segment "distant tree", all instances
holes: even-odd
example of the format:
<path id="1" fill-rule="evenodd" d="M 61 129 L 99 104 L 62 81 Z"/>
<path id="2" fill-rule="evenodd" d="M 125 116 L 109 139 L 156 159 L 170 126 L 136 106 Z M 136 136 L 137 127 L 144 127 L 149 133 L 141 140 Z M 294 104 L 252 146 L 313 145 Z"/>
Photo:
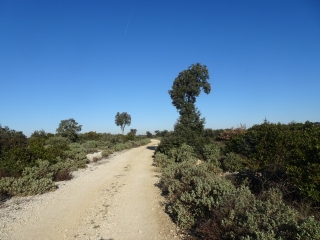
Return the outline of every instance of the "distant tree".
<path id="1" fill-rule="evenodd" d="M 131 134 L 136 135 L 137 131 L 137 129 L 130 129 L 130 133 L 133 133 Z"/>
<path id="2" fill-rule="evenodd" d="M 31 134 L 31 138 L 37 138 L 46 139 L 48 138 L 48 134 L 42 129 L 43 130 L 36 130 Z"/>
<path id="3" fill-rule="evenodd" d="M 122 131 L 122 134 L 124 134 L 124 129 L 126 125 L 129 126 L 130 126 L 131 122 L 131 116 L 126 112 L 122 112 L 121 114 L 118 112 L 115 117 L 115 122 L 118 127 L 119 125 Z"/>
<path id="4" fill-rule="evenodd" d="M 155 135 L 159 137 L 160 135 L 160 131 L 159 130 L 155 130 Z"/>
<path id="5" fill-rule="evenodd" d="M 78 125 L 78 123 L 72 118 L 65 120 L 61 120 L 61 121 L 58 128 L 55 131 L 63 137 L 65 137 L 69 139 L 73 142 L 76 142 L 78 139 L 78 133 L 81 131 L 82 125 Z"/>
<path id="6" fill-rule="evenodd" d="M 170 132 L 168 130 L 164 130 L 160 132 L 160 136 L 164 137 Z"/>
<path id="7" fill-rule="evenodd" d="M 152 138 L 152 133 L 148 131 L 146 131 L 146 134 L 148 138 Z"/>
<path id="8" fill-rule="evenodd" d="M 14 147 L 23 147 L 27 146 L 27 137 L 20 131 L 16 131 L 9 128 L 8 126 L 2 127 L 0 123 L 0 159 L 1 157 L 2 151 L 6 149 L 7 150 Z"/>

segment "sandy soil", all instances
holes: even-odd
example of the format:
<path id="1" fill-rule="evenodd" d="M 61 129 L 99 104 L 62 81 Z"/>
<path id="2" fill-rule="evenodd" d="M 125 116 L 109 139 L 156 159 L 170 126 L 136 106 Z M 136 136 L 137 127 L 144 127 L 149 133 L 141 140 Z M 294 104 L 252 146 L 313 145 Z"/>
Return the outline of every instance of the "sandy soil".
<path id="1" fill-rule="evenodd" d="M 73 180 L 59 183 L 59 190 L 38 196 L 11 199 L 2 205 L 0 209 L 0 239 L 26 240 L 65 239 L 98 239 L 102 240 L 143 239 L 179 239 L 175 226 L 164 211 L 163 200 L 160 191 L 155 185 L 159 180 L 156 170 L 152 165 L 152 158 L 154 147 L 158 144 L 158 140 L 153 140 L 150 144 L 119 153 L 112 157 L 92 164 L 86 169 L 75 172 Z"/>

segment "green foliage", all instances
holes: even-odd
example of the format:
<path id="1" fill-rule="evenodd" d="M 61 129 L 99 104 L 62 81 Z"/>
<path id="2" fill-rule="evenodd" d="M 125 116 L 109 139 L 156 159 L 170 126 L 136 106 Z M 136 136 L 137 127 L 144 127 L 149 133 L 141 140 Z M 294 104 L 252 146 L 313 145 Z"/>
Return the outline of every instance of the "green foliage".
<path id="1" fill-rule="evenodd" d="M 160 152 L 157 152 L 155 155 L 154 162 L 155 166 L 162 168 L 165 168 L 169 165 L 175 162 L 174 159 L 168 158 L 168 156 Z"/>
<path id="2" fill-rule="evenodd" d="M 197 165 L 195 160 L 191 156 L 189 159 L 185 159 L 185 161 L 168 165 L 163 171 L 161 178 L 162 191 L 167 194 L 167 197 L 170 202 L 168 207 L 168 211 L 177 222 L 180 227 L 185 228 L 190 228 L 198 221 L 209 214 L 211 209 L 217 207 L 224 194 L 228 194 L 234 188 L 231 182 L 217 176 L 216 175 L 218 171 L 215 167 L 208 163 L 204 163 Z"/>
<path id="3" fill-rule="evenodd" d="M 202 234 L 201 238 L 206 239 L 289 239 L 319 239 L 320 225 L 318 221 L 311 217 L 304 219 L 299 218 L 298 212 L 294 210 L 285 204 L 282 199 L 282 195 L 280 191 L 276 189 L 271 189 L 265 192 L 259 199 L 254 196 L 247 187 L 243 186 L 236 189 L 229 195 L 223 197 L 218 209 L 213 211 L 212 218 L 198 228 Z"/>
<path id="4" fill-rule="evenodd" d="M 107 148 L 103 150 L 101 154 L 102 154 L 102 157 L 107 157 L 114 153 L 116 151 L 112 148 Z"/>
<path id="5" fill-rule="evenodd" d="M 91 140 L 84 142 L 82 145 L 83 148 L 85 149 L 86 153 L 92 153 L 98 151 L 99 148 L 104 145 L 102 141 Z"/>
<path id="6" fill-rule="evenodd" d="M 151 132 L 147 131 L 146 130 L 146 135 L 148 138 L 152 138 L 152 136 L 153 136 Z"/>
<path id="7" fill-rule="evenodd" d="M 221 133 L 221 132 L 225 131 L 223 129 L 219 129 L 215 130 L 209 128 L 205 128 L 207 129 L 204 129 L 204 136 L 207 140 L 208 141 L 215 141 L 219 140 L 219 137 Z"/>
<path id="8" fill-rule="evenodd" d="M 246 125 L 244 124 L 240 124 L 240 127 L 238 127 L 234 129 L 233 127 L 229 129 L 226 129 L 220 132 L 218 137 L 217 139 L 219 140 L 226 141 L 230 140 L 235 137 L 239 135 L 244 134 L 246 131 Z"/>
<path id="9" fill-rule="evenodd" d="M 134 133 L 132 132 L 130 132 L 126 135 L 125 135 L 123 139 L 124 139 L 124 142 L 133 141 L 134 141 L 136 137 Z"/>
<path id="10" fill-rule="evenodd" d="M 181 147 L 171 149 L 168 154 L 168 157 L 174 160 L 174 162 L 178 162 L 191 161 L 196 162 L 196 155 L 195 155 L 193 147 L 190 146 L 186 144 L 182 144 Z"/>
<path id="11" fill-rule="evenodd" d="M 211 163 L 218 167 L 220 167 L 220 146 L 215 143 L 211 143 L 204 146 L 203 151 L 203 155 L 206 161 Z"/>
<path id="12" fill-rule="evenodd" d="M 320 128 L 309 122 L 303 123 L 291 123 L 287 125 L 283 124 L 272 124 L 266 121 L 260 125 L 255 125 L 245 133 L 231 139 L 227 144 L 227 151 L 231 152 L 235 152 L 243 155 L 247 158 L 246 162 L 249 168 L 255 171 L 262 171 L 266 170 L 274 172 L 278 171 L 286 173 L 289 180 L 293 184 L 305 194 L 320 203 Z"/>
<path id="13" fill-rule="evenodd" d="M 180 111 L 180 115 L 183 115 L 181 111 L 183 111 L 187 107 L 194 104 L 202 89 L 206 94 L 209 94 L 211 90 L 210 84 L 206 81 L 209 79 L 209 74 L 207 69 L 205 65 L 197 63 L 192 65 L 186 70 L 180 72 L 178 76 L 174 81 L 172 88 L 169 92 L 170 96 L 172 100 L 172 104 Z"/>
<path id="14" fill-rule="evenodd" d="M 72 118 L 65 120 L 61 120 L 61 121 L 58 128 L 56 129 L 57 133 L 64 137 L 68 138 L 71 142 L 76 142 L 78 139 L 78 133 L 81 131 L 82 125 L 78 125 L 78 123 Z"/>
<path id="15" fill-rule="evenodd" d="M 240 156 L 232 152 L 231 153 L 227 153 L 225 158 L 223 160 L 223 166 L 224 170 L 231 172 L 235 172 L 239 171 L 243 169 L 243 162 Z"/>
<path id="16" fill-rule="evenodd" d="M 97 133 L 94 131 L 89 131 L 91 132 L 87 132 L 82 134 L 78 134 L 79 138 L 80 141 L 83 142 L 92 140 L 97 141 L 99 141 L 101 139 L 102 135 L 102 134 Z"/>
<path id="17" fill-rule="evenodd" d="M 196 101 L 196 97 L 198 97 L 202 90 L 207 94 L 209 94 L 211 90 L 211 86 L 207 81 L 209 77 L 208 71 L 205 65 L 198 64 L 193 64 L 186 70 L 179 73 L 178 77 L 174 80 L 172 88 L 169 92 L 173 104 L 179 112 L 180 116 L 174 126 L 174 132 L 164 137 L 158 147 L 156 152 L 161 152 L 167 154 L 172 148 L 179 147 L 184 143 L 194 147 L 194 150 L 199 157 L 202 155 L 203 146 L 206 144 L 206 140 L 204 136 L 204 129 L 205 119 L 200 117 L 201 116 L 200 111 L 198 111 L 194 104 Z"/>
<path id="18" fill-rule="evenodd" d="M 122 134 L 124 134 L 124 129 L 126 125 L 129 126 L 130 126 L 131 122 L 131 116 L 126 112 L 122 112 L 121 115 L 118 111 L 115 117 L 115 122 L 118 127 L 119 125 L 122 131 Z"/>
<path id="19" fill-rule="evenodd" d="M 74 162 L 74 164 L 78 166 L 79 167 L 83 167 L 87 166 L 84 164 L 88 163 L 87 155 L 86 150 L 81 144 L 77 143 L 70 143 L 69 146 L 70 150 L 66 151 L 67 157 Z"/>
<path id="20" fill-rule="evenodd" d="M 36 160 L 39 159 L 44 159 L 49 161 L 52 163 L 56 163 L 57 161 L 57 157 L 65 158 L 66 154 L 64 152 L 63 148 L 60 148 L 61 144 L 61 142 L 58 146 L 54 145 L 46 145 L 46 142 L 44 138 L 36 138 L 34 137 L 29 140 L 28 148 L 32 154 L 32 158 Z"/>
<path id="21" fill-rule="evenodd" d="M 69 148 L 68 146 L 71 142 L 68 138 L 59 136 L 53 136 L 55 137 L 51 137 L 46 140 L 46 146 L 51 146 L 57 148 L 59 148 L 63 150 L 68 150 Z"/>
<path id="22" fill-rule="evenodd" d="M 0 158 L 2 154 L 2 153 L 7 150 L 13 147 L 25 147 L 27 144 L 27 138 L 23 133 L 18 131 L 12 130 L 8 127 L 7 126 L 3 127 L 0 124 Z"/>
<path id="23" fill-rule="evenodd" d="M 52 135 L 54 134 L 46 133 L 43 129 L 41 130 L 35 130 L 31 135 L 30 139 L 35 139 L 33 138 L 40 139 L 38 138 L 46 140 L 47 139 Z"/>
<path id="24" fill-rule="evenodd" d="M 85 167 L 88 160 L 86 156 L 87 152 L 93 152 L 99 149 L 108 149 L 108 155 L 114 152 L 114 146 L 121 150 L 143 145 L 149 143 L 150 139 L 139 138 L 135 141 L 128 141 L 124 143 L 122 135 L 102 134 L 91 133 L 85 137 L 98 140 L 85 140 L 83 144 L 72 142 L 69 138 L 61 136 L 53 136 L 42 131 L 35 131 L 28 140 L 22 133 L 11 130 L 7 127 L 3 128 L 0 126 L 0 147 L 1 152 L 0 157 L 0 200 L 5 196 L 24 196 L 28 195 L 41 194 L 55 189 L 54 181 L 59 181 L 70 180 L 72 176 L 71 172 L 81 168 Z"/>
<path id="25" fill-rule="evenodd" d="M 45 193 L 45 192 L 54 190 L 56 188 L 54 183 L 52 180 L 53 174 L 50 170 L 49 163 L 48 161 L 40 161 L 37 166 L 31 167 L 27 167 L 23 170 L 22 175 L 20 178 L 7 177 L 0 179 L 0 195 L 4 195 L 4 194 L 13 196 L 15 195 L 19 196 L 23 196 L 39 194 Z"/>
<path id="26" fill-rule="evenodd" d="M 168 130 L 158 131 L 160 130 L 155 130 L 155 135 L 158 137 L 164 137 L 170 132 Z"/>
<path id="27" fill-rule="evenodd" d="M 10 176 L 16 176 L 20 175 L 25 167 L 34 165 L 34 159 L 32 158 L 32 154 L 28 148 L 24 146 L 14 146 L 2 152 L 2 155 L 0 159 L 0 169 L 6 173 Z"/>

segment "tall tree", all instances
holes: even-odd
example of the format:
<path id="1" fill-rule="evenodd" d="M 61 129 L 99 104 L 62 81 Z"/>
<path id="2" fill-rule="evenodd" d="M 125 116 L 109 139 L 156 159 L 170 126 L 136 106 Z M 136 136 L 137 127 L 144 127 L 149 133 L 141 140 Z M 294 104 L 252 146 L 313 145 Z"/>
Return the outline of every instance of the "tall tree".
<path id="1" fill-rule="evenodd" d="M 76 142 L 78 139 L 78 134 L 81 130 L 82 129 L 82 125 L 78 125 L 78 123 L 72 118 L 65 120 L 61 120 L 61 121 L 58 128 L 55 131 L 63 137 L 69 138 L 72 142 Z"/>
<path id="2" fill-rule="evenodd" d="M 191 65 L 188 69 L 183 71 L 178 74 L 173 83 L 172 89 L 168 91 L 173 103 L 180 115 L 174 127 L 174 131 L 163 138 L 157 150 L 161 152 L 167 152 L 172 147 L 179 147 L 182 143 L 186 143 L 191 146 L 194 146 L 197 153 L 201 154 L 204 142 L 204 129 L 205 119 L 201 117 L 200 111 L 195 107 L 196 97 L 198 97 L 202 91 L 207 94 L 209 94 L 211 90 L 210 82 L 206 81 L 209 79 L 209 75 L 207 67 L 198 63 Z"/>
<path id="3" fill-rule="evenodd" d="M 126 112 L 124 112 L 120 113 L 118 111 L 115 117 L 115 122 L 118 127 L 119 125 L 122 131 L 122 134 L 124 134 L 124 130 L 125 126 L 130 126 L 131 122 L 131 116 Z"/>

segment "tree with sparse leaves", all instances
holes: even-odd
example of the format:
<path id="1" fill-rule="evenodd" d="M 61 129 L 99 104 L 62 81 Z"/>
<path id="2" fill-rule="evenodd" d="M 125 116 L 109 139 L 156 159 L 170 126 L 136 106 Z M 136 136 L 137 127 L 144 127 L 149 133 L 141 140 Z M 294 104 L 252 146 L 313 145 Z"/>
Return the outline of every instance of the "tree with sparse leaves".
<path id="1" fill-rule="evenodd" d="M 115 117 L 115 122 L 118 127 L 119 125 L 122 131 L 122 134 L 124 134 L 124 130 L 125 126 L 130 126 L 131 122 L 131 116 L 126 112 L 118 113 L 120 112 L 118 112 Z"/>
<path id="2" fill-rule="evenodd" d="M 78 123 L 72 118 L 65 120 L 61 120 L 61 121 L 58 128 L 55 131 L 63 137 L 65 137 L 69 139 L 73 142 L 76 142 L 78 139 L 78 134 L 81 130 L 82 129 L 82 125 L 78 125 Z"/>

